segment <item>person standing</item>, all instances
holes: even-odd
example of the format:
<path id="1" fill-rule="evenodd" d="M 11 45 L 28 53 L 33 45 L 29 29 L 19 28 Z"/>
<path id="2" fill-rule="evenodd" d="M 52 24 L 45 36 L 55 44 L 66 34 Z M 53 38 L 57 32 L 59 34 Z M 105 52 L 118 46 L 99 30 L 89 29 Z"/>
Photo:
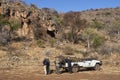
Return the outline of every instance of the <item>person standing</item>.
<path id="1" fill-rule="evenodd" d="M 68 65 L 68 72 L 71 73 L 72 73 L 72 69 L 70 57 L 69 56 L 66 60 L 66 61 Z"/>
<path id="2" fill-rule="evenodd" d="M 55 62 L 56 74 L 60 74 L 60 61 L 58 57 L 56 57 L 55 60 Z"/>
<path id="3" fill-rule="evenodd" d="M 43 63 L 45 75 L 48 75 L 50 72 L 50 63 L 49 58 L 44 58 Z"/>

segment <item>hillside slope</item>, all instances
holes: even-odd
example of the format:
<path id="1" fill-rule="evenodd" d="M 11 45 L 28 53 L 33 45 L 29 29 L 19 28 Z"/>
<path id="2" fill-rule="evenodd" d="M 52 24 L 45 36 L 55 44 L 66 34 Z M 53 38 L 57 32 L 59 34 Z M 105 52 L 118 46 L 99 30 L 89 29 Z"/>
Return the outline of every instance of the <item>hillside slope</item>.
<path id="1" fill-rule="evenodd" d="M 1 63 L 0 68 L 5 68 L 14 67 L 22 65 L 37 65 L 41 64 L 42 59 L 47 55 L 53 60 L 56 55 L 70 55 L 80 57 L 93 57 L 101 59 L 105 59 L 110 58 L 111 62 L 112 61 L 116 60 L 115 65 L 119 65 L 120 53 L 120 48 L 119 50 L 120 44 L 120 8 L 115 8 L 101 9 L 91 10 L 79 12 L 75 12 L 59 13 L 55 10 L 47 8 L 40 9 L 35 6 L 34 4 L 28 5 L 27 6 L 24 2 L 20 2 L 8 0 L 7 1 L 1 0 L 0 3 L 0 61 Z"/>

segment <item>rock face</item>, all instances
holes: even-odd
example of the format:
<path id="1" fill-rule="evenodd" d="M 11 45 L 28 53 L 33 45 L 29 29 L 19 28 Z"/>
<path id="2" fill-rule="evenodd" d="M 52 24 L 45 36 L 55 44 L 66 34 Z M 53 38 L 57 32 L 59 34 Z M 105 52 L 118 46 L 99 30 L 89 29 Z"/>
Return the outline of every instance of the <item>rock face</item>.
<path id="1" fill-rule="evenodd" d="M 50 16 L 48 12 L 47 14 L 44 10 L 39 9 L 34 5 L 28 6 L 21 2 L 10 2 L 0 1 L 0 13 L 1 15 L 5 15 L 4 17 L 6 18 L 7 16 L 9 24 L 11 20 L 12 21 L 16 24 L 13 25 L 13 28 L 15 28 L 13 36 L 16 36 L 16 38 L 21 38 L 23 37 L 27 39 L 38 39 L 44 36 L 46 36 L 46 39 L 49 34 L 51 37 L 55 37 L 56 36 L 51 36 L 51 34 L 46 32 L 51 31 L 54 35 L 56 30 L 56 25 L 54 24 L 56 24 L 51 15 Z M 10 27 L 12 26 L 10 25 L 9 25 Z M 19 26 L 18 24 L 19 21 Z"/>

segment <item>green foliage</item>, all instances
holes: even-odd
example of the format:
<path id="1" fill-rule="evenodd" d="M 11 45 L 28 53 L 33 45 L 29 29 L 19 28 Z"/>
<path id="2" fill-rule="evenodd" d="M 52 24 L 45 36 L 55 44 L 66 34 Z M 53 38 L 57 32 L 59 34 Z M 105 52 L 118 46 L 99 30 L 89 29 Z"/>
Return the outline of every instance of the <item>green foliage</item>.
<path id="1" fill-rule="evenodd" d="M 50 42 L 51 47 L 54 47 L 55 43 L 56 42 L 54 38 L 52 38 L 51 37 Z"/>
<path id="2" fill-rule="evenodd" d="M 16 30 L 22 26 L 22 24 L 20 20 L 14 19 L 9 22 L 10 24 L 10 26 L 13 31 Z"/>
<path id="3" fill-rule="evenodd" d="M 62 22 L 61 18 L 57 17 L 56 16 L 55 20 L 58 25 L 61 25 L 62 23 Z"/>
<path id="4" fill-rule="evenodd" d="M 85 40 L 89 38 L 90 40 L 93 36 L 95 31 L 96 30 L 91 28 L 87 28 L 83 31 L 82 36 L 84 40 L 85 38 Z"/>
<path id="5" fill-rule="evenodd" d="M 84 40 L 85 40 L 87 44 L 87 47 L 90 48 L 91 44 L 94 49 L 96 49 L 98 47 L 104 42 L 102 37 L 96 29 L 90 28 L 86 28 L 82 34 L 83 41 Z"/>
<path id="6" fill-rule="evenodd" d="M 44 47 L 44 41 L 42 39 L 38 39 L 40 40 L 37 40 L 37 45 L 40 47 Z"/>
<path id="7" fill-rule="evenodd" d="M 0 25 L 5 26 L 3 25 L 8 25 L 9 24 L 8 20 L 3 16 L 5 15 L 0 14 Z"/>
<path id="8" fill-rule="evenodd" d="M 87 48 L 90 48 L 91 42 L 92 41 L 95 30 L 91 28 L 86 28 L 81 35 L 82 35 L 83 40 L 86 41 L 87 45 Z"/>
<path id="9" fill-rule="evenodd" d="M 103 24 L 100 22 L 96 20 L 94 20 L 93 27 L 97 29 L 99 29 L 103 28 Z"/>
<path id="10" fill-rule="evenodd" d="M 103 42 L 102 37 L 100 37 L 97 33 L 93 38 L 93 44 L 92 44 L 94 49 L 95 49 L 102 45 Z"/>

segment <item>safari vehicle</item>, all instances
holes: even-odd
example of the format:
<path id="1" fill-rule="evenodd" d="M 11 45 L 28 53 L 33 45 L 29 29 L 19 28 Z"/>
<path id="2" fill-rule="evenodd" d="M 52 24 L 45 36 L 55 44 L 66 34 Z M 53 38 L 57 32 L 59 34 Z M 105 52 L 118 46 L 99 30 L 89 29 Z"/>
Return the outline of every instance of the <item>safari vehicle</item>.
<path id="1" fill-rule="evenodd" d="M 71 60 L 72 72 L 78 72 L 79 70 L 84 68 L 85 69 L 89 69 L 100 70 L 100 66 L 102 65 L 102 61 L 98 60 L 94 58 L 87 58 L 83 59 L 74 57 L 70 57 L 69 59 Z M 58 57 L 59 59 L 61 64 L 61 68 L 65 69 L 66 71 L 68 67 L 68 63 L 64 60 L 68 58 L 67 57 L 60 56 Z"/>
<path id="2" fill-rule="evenodd" d="M 100 61 L 94 58 L 88 58 L 84 59 L 81 59 L 77 61 L 73 61 L 71 62 L 72 68 L 73 73 L 74 72 L 78 72 L 81 68 L 92 69 L 96 70 L 100 70 L 100 66 L 102 65 L 102 61 Z M 65 64 L 66 66 L 67 68 L 67 63 Z"/>

